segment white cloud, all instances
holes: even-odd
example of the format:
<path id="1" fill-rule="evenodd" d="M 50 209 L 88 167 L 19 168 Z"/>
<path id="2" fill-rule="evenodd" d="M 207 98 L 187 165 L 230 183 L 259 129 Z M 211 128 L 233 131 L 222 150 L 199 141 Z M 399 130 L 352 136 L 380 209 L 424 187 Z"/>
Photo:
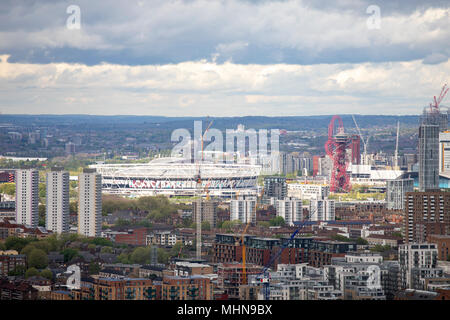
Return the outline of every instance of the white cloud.
<path id="1" fill-rule="evenodd" d="M 184 116 L 303 115 L 340 113 L 395 114 L 418 114 L 448 79 L 450 72 L 450 61 L 432 65 L 420 61 L 349 64 L 322 64 L 306 66 L 281 64 L 265 65 L 242 65 L 229 62 L 221 64 L 206 61 L 186 62 L 176 64 L 132 66 L 108 64 L 89 66 L 82 64 L 54 63 L 46 64 L 9 63 L 6 56 L 0 56 L 0 110 L 5 113 L 51 113 L 130 114 Z"/>

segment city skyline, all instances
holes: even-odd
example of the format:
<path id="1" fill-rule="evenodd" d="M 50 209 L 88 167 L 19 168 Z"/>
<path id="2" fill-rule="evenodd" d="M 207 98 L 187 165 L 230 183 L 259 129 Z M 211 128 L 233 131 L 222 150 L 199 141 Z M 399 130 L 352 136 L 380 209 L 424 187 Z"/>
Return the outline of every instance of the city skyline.
<path id="1" fill-rule="evenodd" d="M 450 67 L 450 0 L 420 1 L 372 0 L 112 0 L 108 1 L 5 0 L 0 3 L 0 301 L 144 301 L 144 305 L 171 317 L 265 316 L 296 309 L 309 301 L 347 301 L 450 300 L 450 145 L 448 88 Z"/>

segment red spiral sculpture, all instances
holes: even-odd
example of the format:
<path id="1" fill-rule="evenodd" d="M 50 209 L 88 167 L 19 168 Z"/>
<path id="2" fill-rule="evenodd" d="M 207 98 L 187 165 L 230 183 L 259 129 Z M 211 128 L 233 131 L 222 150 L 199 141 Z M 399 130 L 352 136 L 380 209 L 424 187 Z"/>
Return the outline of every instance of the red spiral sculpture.
<path id="1" fill-rule="evenodd" d="M 347 192 L 351 190 L 350 178 L 347 172 L 349 162 L 347 159 L 346 149 L 350 146 L 351 140 L 349 136 L 344 133 L 344 129 L 343 122 L 340 116 L 334 115 L 330 123 L 328 129 L 328 139 L 325 145 L 325 151 L 332 161 L 333 166 L 331 171 L 330 190 L 332 192 Z M 339 127 L 335 128 L 336 119 Z"/>

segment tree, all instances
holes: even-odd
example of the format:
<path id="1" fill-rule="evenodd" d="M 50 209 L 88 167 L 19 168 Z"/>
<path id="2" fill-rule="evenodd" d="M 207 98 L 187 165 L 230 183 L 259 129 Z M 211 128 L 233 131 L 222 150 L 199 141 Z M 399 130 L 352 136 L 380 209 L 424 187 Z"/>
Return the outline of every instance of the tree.
<path id="1" fill-rule="evenodd" d="M 91 262 L 89 265 L 89 274 L 91 275 L 98 274 L 100 272 L 101 268 L 99 264 L 100 263 L 95 262 Z"/>
<path id="2" fill-rule="evenodd" d="M 107 246 L 101 248 L 101 253 L 112 253 L 112 248 L 110 247 L 105 247 Z"/>
<path id="3" fill-rule="evenodd" d="M 53 235 L 48 237 L 44 240 L 48 243 L 48 248 L 49 252 L 52 251 L 60 251 L 63 243 L 62 241 L 58 240 L 58 236 L 55 234 Z"/>
<path id="4" fill-rule="evenodd" d="M 169 261 L 169 254 L 166 252 L 167 251 L 161 248 L 158 248 L 157 252 L 158 256 L 158 261 L 161 263 L 167 264 Z"/>
<path id="5" fill-rule="evenodd" d="M 269 222 L 271 226 L 283 226 L 285 225 L 285 221 L 282 217 L 278 216 L 273 218 L 269 221 Z"/>
<path id="6" fill-rule="evenodd" d="M 24 247 L 28 244 L 34 241 L 36 239 L 29 238 L 9 237 L 5 240 L 5 245 L 7 250 L 17 250 L 15 251 L 21 252 Z"/>
<path id="7" fill-rule="evenodd" d="M 38 249 L 40 249 L 46 252 L 47 253 L 49 252 L 51 247 L 50 243 L 46 240 L 41 240 L 31 243 Z"/>
<path id="8" fill-rule="evenodd" d="M 127 253 L 123 252 L 117 257 L 117 259 L 119 263 L 128 264 L 129 262 L 129 255 Z"/>
<path id="9" fill-rule="evenodd" d="M 8 274 L 8 276 L 22 276 L 24 275 L 26 271 L 26 267 L 21 265 L 17 265 L 14 270 L 10 271 Z"/>
<path id="10" fill-rule="evenodd" d="M 53 278 L 53 273 L 48 269 L 44 269 L 46 270 L 41 271 L 40 276 L 45 278 L 49 280 L 52 280 Z"/>
<path id="11" fill-rule="evenodd" d="M 66 263 L 70 261 L 78 254 L 78 250 L 71 248 L 66 248 L 60 253 L 64 255 L 64 262 L 66 262 Z"/>
<path id="12" fill-rule="evenodd" d="M 152 226 L 153 226 L 151 222 L 147 220 L 143 220 L 139 222 L 138 221 L 137 225 L 140 226 L 148 228 L 152 228 Z"/>
<path id="13" fill-rule="evenodd" d="M 30 253 L 37 248 L 35 247 L 34 243 L 30 243 L 26 245 L 20 252 L 20 253 L 26 255 L 28 259 L 30 254 Z"/>
<path id="14" fill-rule="evenodd" d="M 44 183 L 39 183 L 39 197 L 41 200 L 45 200 L 46 196 L 46 184 Z M 40 201 L 43 202 L 45 201 Z"/>
<path id="15" fill-rule="evenodd" d="M 231 229 L 232 224 L 231 221 L 224 221 L 221 225 L 221 229 L 230 230 L 231 230 Z"/>
<path id="16" fill-rule="evenodd" d="M 139 247 L 135 249 L 134 250 L 130 257 L 130 259 L 132 263 L 143 264 L 147 263 L 150 257 L 150 253 L 149 250 L 143 247 Z"/>
<path id="17" fill-rule="evenodd" d="M 116 227 L 127 226 L 131 225 L 131 222 L 127 220 L 120 218 L 116 221 L 115 225 Z"/>
<path id="18" fill-rule="evenodd" d="M 39 276 L 40 273 L 39 272 L 36 268 L 32 267 L 28 269 L 25 273 L 25 278 L 29 278 L 35 276 Z"/>
<path id="19" fill-rule="evenodd" d="M 270 227 L 270 223 L 266 221 L 260 221 L 256 224 L 262 227 L 266 228 Z"/>
<path id="20" fill-rule="evenodd" d="M 201 229 L 205 231 L 209 231 L 211 229 L 210 227 L 210 223 L 207 221 L 203 221 L 201 224 Z"/>
<path id="21" fill-rule="evenodd" d="M 15 194 L 16 186 L 15 188 L 15 183 L 4 183 L 0 185 L 0 193 L 9 195 L 10 196 L 14 196 Z"/>
<path id="22" fill-rule="evenodd" d="M 392 236 L 399 238 L 402 238 L 403 236 L 401 232 L 394 232 L 393 231 Z"/>
<path id="23" fill-rule="evenodd" d="M 45 219 L 46 217 L 46 205 L 42 204 L 39 204 L 38 209 L 39 220 L 38 223 L 39 226 L 45 227 L 46 223 Z"/>
<path id="24" fill-rule="evenodd" d="M 356 239 L 357 246 L 358 245 L 367 245 L 369 244 L 367 240 L 360 237 Z"/>
<path id="25" fill-rule="evenodd" d="M 332 235 L 332 239 L 337 241 L 346 242 L 352 241 L 350 239 L 342 235 L 338 234 L 337 234 L 333 236 Z"/>
<path id="26" fill-rule="evenodd" d="M 97 245 L 104 246 L 108 246 L 112 247 L 115 245 L 109 240 L 104 238 L 98 237 L 92 239 L 90 240 L 86 240 L 90 243 Z"/>
<path id="27" fill-rule="evenodd" d="M 30 267 L 34 267 L 40 269 L 46 268 L 48 265 L 48 259 L 47 255 L 45 251 L 41 249 L 35 249 L 30 252 L 28 260 L 28 266 Z"/>
<path id="28" fill-rule="evenodd" d="M 69 208 L 70 213 L 77 213 L 78 211 L 78 203 L 75 201 L 71 202 L 70 201 Z"/>
<path id="29" fill-rule="evenodd" d="M 179 253 L 184 247 L 183 243 L 180 241 L 179 241 L 171 248 L 170 252 L 170 256 L 175 257 L 176 255 L 177 257 Z"/>
<path id="30" fill-rule="evenodd" d="M 376 245 L 372 248 L 369 250 L 376 252 L 383 252 L 388 251 L 392 248 L 388 245 L 385 245 L 385 246 L 378 244 Z"/>

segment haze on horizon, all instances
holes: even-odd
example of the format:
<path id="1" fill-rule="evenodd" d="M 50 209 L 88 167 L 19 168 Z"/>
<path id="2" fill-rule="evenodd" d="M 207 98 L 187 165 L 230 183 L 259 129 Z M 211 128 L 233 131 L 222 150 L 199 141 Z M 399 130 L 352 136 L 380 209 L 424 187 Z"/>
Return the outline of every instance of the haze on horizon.
<path id="1" fill-rule="evenodd" d="M 83 0 L 76 1 L 80 9 L 80 29 L 70 29 L 66 26 L 70 2 L 51 0 L 45 1 L 7 0 L 0 2 L 0 112 L 4 114 L 68 114 L 182 116 L 281 116 L 347 114 L 369 114 L 412 115 L 421 113 L 449 79 L 450 63 L 450 1 L 377 1 L 380 11 L 380 28 L 370 29 L 366 23 L 371 16 L 366 10 L 373 4 L 370 0 L 347 1 L 288 0 L 272 1 L 232 0 L 225 1 L 187 0 L 118 1 L 98 2 Z"/>

